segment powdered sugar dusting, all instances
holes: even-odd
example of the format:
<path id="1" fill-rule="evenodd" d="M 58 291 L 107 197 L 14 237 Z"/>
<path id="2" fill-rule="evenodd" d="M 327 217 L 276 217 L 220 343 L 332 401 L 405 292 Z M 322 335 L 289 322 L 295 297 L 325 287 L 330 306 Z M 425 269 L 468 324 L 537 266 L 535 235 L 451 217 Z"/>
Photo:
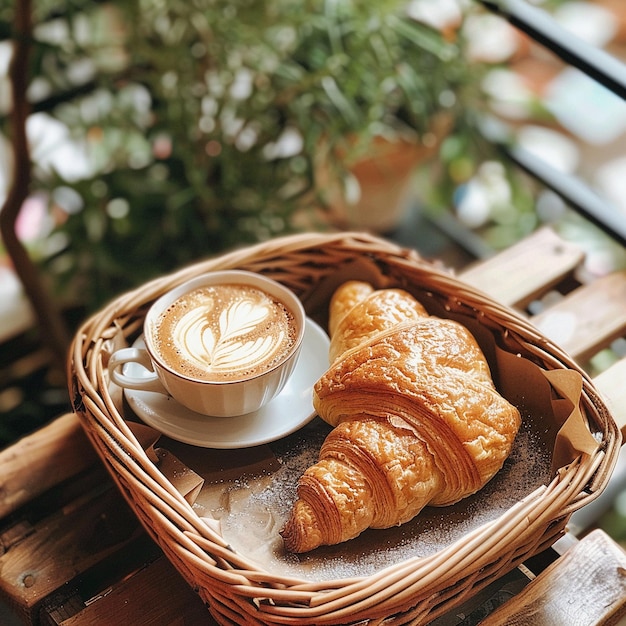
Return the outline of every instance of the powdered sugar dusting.
<path id="1" fill-rule="evenodd" d="M 308 466 L 316 462 L 320 446 L 330 428 L 318 419 L 294 435 L 273 445 L 273 450 L 280 464 L 276 470 L 255 476 L 212 485 L 204 489 L 201 499 L 212 515 L 220 520 L 224 536 L 235 550 L 261 563 L 264 570 L 278 574 L 299 576 L 309 580 L 323 580 L 367 575 L 412 557 L 423 557 L 436 553 L 476 528 L 497 518 L 538 487 L 550 480 L 551 442 L 545 440 L 531 417 L 527 416 L 517 436 L 513 451 L 496 477 L 476 494 L 448 507 L 427 507 L 413 520 L 401 526 L 382 530 L 368 530 L 355 539 L 336 546 L 324 546 L 307 554 L 297 555 L 285 553 L 279 532 L 286 520 L 295 499 L 298 479 Z"/>

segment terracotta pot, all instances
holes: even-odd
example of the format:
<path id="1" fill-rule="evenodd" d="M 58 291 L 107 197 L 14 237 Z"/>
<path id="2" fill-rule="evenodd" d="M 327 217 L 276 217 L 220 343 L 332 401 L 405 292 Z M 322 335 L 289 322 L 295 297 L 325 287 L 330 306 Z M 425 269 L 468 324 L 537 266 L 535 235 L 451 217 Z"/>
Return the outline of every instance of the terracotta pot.
<path id="1" fill-rule="evenodd" d="M 432 132 L 427 133 L 422 141 L 412 141 L 402 138 L 391 141 L 381 137 L 375 137 L 359 159 L 347 164 L 349 172 L 348 180 L 341 180 L 328 164 L 327 152 L 321 150 L 316 169 L 316 186 L 326 205 L 325 217 L 335 227 L 345 229 L 358 229 L 381 233 L 389 232 L 397 226 L 408 208 L 413 197 L 413 175 L 418 167 L 433 157 L 449 127 L 449 122 L 439 119 Z"/>

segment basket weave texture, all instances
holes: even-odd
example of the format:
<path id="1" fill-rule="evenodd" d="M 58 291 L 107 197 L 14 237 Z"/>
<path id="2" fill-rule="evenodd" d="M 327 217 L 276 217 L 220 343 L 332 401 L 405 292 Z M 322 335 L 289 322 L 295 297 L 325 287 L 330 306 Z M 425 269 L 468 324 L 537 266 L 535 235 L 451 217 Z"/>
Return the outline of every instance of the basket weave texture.
<path id="1" fill-rule="evenodd" d="M 221 624 L 425 624 L 445 613 L 535 553 L 547 548 L 562 534 L 570 514 L 597 496 L 604 488 L 617 457 L 621 440 L 619 432 L 588 377 L 573 361 L 518 314 L 454 278 L 449 272 L 386 240 L 361 233 L 295 235 L 276 239 L 210 259 L 153 281 L 117 299 L 86 321 L 75 337 L 69 360 L 70 381 L 75 410 L 88 436 L 138 518 L 186 580 L 206 602 L 214 618 Z M 141 332 L 144 316 L 151 303 L 168 290 L 197 275 L 213 270 L 238 268 L 261 273 L 288 286 L 301 298 L 309 315 L 317 315 L 326 308 L 331 294 L 320 292 L 319 285 L 330 282 L 339 269 L 354 265 L 354 272 L 381 275 L 448 310 L 460 311 L 480 320 L 510 352 L 524 356 L 545 369 L 571 369 L 581 372 L 583 387 L 580 408 L 593 434 L 602 441 L 596 454 L 583 456 L 557 472 L 552 481 L 509 509 L 502 517 L 481 527 L 431 557 L 413 558 L 368 576 L 315 582 L 279 576 L 264 571 L 258 563 L 232 551 L 218 531 L 199 516 L 152 462 L 117 409 L 109 390 L 107 362 L 121 335 L 129 344 Z"/>

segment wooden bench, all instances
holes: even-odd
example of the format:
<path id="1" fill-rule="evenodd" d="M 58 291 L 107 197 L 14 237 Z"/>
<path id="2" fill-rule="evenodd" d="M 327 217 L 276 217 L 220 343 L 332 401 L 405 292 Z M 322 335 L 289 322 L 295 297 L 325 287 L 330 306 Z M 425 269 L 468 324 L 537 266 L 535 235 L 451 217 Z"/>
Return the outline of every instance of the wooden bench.
<path id="1" fill-rule="evenodd" d="M 66 414 L 0 453 L 0 594 L 25 624 L 92 626 L 118 624 L 173 626 L 214 623 L 202 602 L 147 536 L 94 453 L 74 415 Z M 587 284 L 574 279 L 584 257 L 580 250 L 559 238 L 552 230 L 544 229 L 494 258 L 474 265 L 461 273 L 463 278 L 501 301 L 525 311 L 553 288 L 565 292 L 558 302 L 534 316 L 534 321 L 550 335 L 550 318 L 565 320 L 572 333 L 562 341 L 581 364 L 618 337 L 626 336 L 626 275 L 623 271 Z M 559 559 L 553 551 L 519 569 L 534 580 L 484 620 L 484 624 L 542 624 L 576 626 L 616 623 L 626 612 L 626 553 L 602 531 L 596 530 L 581 538 Z M 621 359 L 597 377 L 595 382 L 623 428 L 626 423 L 626 359 Z M 493 605 L 493 597 L 476 601 Z M 564 324 L 556 324 L 554 332 L 562 332 Z"/>

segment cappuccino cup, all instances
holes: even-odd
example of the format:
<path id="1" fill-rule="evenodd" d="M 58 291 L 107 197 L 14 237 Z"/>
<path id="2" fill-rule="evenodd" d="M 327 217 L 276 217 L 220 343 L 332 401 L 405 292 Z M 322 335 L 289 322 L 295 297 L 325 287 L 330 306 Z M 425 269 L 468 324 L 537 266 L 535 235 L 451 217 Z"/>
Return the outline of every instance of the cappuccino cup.
<path id="1" fill-rule="evenodd" d="M 123 348 L 113 353 L 107 366 L 112 382 L 127 389 L 169 394 L 182 405 L 195 412 L 214 417 L 238 416 L 258 410 L 280 393 L 295 368 L 301 349 L 305 328 L 305 314 L 302 304 L 292 291 L 279 283 L 262 275 L 240 270 L 224 270 L 201 275 L 171 290 L 155 301 L 148 311 L 143 326 L 145 349 L 140 347 Z M 123 367 L 129 363 L 137 363 L 147 370 L 139 376 L 130 376 Z"/>

